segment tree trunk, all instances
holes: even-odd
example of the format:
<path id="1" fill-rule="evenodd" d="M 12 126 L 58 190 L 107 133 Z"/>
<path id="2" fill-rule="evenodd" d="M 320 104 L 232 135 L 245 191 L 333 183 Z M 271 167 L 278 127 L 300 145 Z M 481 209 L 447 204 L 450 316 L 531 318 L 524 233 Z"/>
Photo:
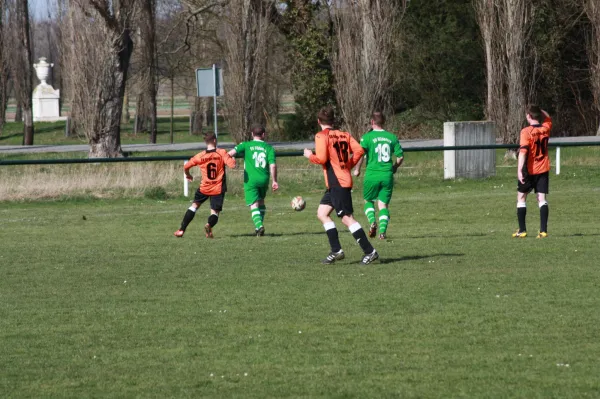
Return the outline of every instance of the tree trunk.
<path id="1" fill-rule="evenodd" d="M 170 82 L 171 96 L 170 120 L 170 144 L 173 144 L 174 140 L 174 76 L 171 76 Z"/>
<path id="2" fill-rule="evenodd" d="M 5 122 L 7 102 L 8 98 L 7 91 L 7 82 L 8 68 L 6 68 L 5 56 L 4 43 L 4 26 L 5 4 L 4 0 L 0 0 L 0 136 L 2 133 Z"/>
<path id="3" fill-rule="evenodd" d="M 122 124 L 129 124 L 131 119 L 131 117 L 129 109 L 129 97 L 127 91 L 126 91 L 124 95 L 123 104 Z"/>
<path id="4" fill-rule="evenodd" d="M 20 99 L 16 99 L 16 107 L 15 111 L 14 120 L 16 122 L 22 122 L 23 120 L 23 108 Z"/>
<path id="5" fill-rule="evenodd" d="M 17 0 L 17 12 L 18 24 L 17 29 L 20 37 L 19 50 L 23 64 L 23 78 L 20 84 L 21 102 L 23 109 L 24 132 L 23 141 L 23 145 L 33 145 L 34 141 L 34 132 L 32 108 L 33 79 L 32 74 L 32 69 L 33 65 L 31 53 L 30 31 L 28 3 L 27 0 Z"/>
<path id="6" fill-rule="evenodd" d="M 140 26 L 141 46 L 141 53 L 142 63 L 144 70 L 142 74 L 142 88 L 144 100 L 144 109 L 142 113 L 146 129 L 150 134 L 150 143 L 156 143 L 157 137 L 157 108 L 156 99 L 157 93 L 156 70 L 156 4 L 156 0 L 143 0 L 141 4 L 141 10 L 139 22 Z"/>

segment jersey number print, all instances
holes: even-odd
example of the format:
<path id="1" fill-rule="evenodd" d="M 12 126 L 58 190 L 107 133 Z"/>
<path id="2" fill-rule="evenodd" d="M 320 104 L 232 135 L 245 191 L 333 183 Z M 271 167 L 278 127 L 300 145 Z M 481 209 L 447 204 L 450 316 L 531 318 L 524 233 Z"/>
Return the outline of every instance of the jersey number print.
<path id="1" fill-rule="evenodd" d="M 549 137 L 545 137 L 541 139 L 538 138 L 536 142 L 535 143 L 535 160 L 539 161 L 543 159 L 548 153 L 548 145 Z"/>
<path id="2" fill-rule="evenodd" d="M 344 163 L 348 162 L 349 156 L 348 150 L 349 146 L 348 142 L 344 141 L 338 141 L 333 144 L 333 146 L 336 150 L 338 157 L 338 159 L 340 163 Z"/>
<path id="3" fill-rule="evenodd" d="M 255 167 L 258 168 L 265 168 L 266 166 L 266 154 L 264 153 L 254 152 L 253 154 L 253 158 L 255 161 Z"/>
<path id="4" fill-rule="evenodd" d="M 391 154 L 390 146 L 387 144 L 383 143 L 379 143 L 375 149 L 375 150 L 378 155 L 378 162 L 387 162 L 390 160 Z"/>
<path id="5" fill-rule="evenodd" d="M 217 165 L 214 163 L 209 163 L 207 166 L 207 178 L 211 180 L 215 180 L 217 177 Z"/>

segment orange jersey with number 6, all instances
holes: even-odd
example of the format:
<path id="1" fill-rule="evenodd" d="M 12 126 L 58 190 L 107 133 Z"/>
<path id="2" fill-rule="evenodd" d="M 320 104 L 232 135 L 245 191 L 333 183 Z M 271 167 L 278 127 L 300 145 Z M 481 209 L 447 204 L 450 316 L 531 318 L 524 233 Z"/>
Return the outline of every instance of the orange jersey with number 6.
<path id="1" fill-rule="evenodd" d="M 186 171 L 195 166 L 200 166 L 202 177 L 199 189 L 202 194 L 209 195 L 217 195 L 226 191 L 226 181 L 225 164 L 231 168 L 235 168 L 235 159 L 230 156 L 224 149 L 215 149 L 211 150 L 206 150 L 192 157 L 184 166 L 184 170 Z"/>
<path id="2" fill-rule="evenodd" d="M 520 137 L 520 152 L 527 154 L 527 170 L 530 175 L 535 175 L 544 173 L 550 171 L 550 160 L 548 154 L 548 144 L 550 135 L 550 131 L 552 127 L 552 121 L 550 117 L 547 117 L 541 125 L 531 125 L 521 130 Z"/>
<path id="3" fill-rule="evenodd" d="M 322 165 L 324 173 L 327 188 L 336 187 L 352 188 L 352 184 L 351 169 L 364 154 L 364 150 L 356 140 L 347 132 L 329 129 L 325 129 L 315 135 L 315 154 L 311 155 L 309 159 L 311 163 Z"/>

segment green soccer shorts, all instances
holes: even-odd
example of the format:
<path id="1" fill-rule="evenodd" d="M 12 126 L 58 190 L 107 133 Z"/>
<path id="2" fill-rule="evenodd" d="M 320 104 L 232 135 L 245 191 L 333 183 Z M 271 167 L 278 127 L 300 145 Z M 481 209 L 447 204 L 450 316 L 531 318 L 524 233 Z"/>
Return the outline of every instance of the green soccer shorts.
<path id="1" fill-rule="evenodd" d="M 386 204 L 389 204 L 392 196 L 394 183 L 392 173 L 388 176 L 369 176 L 365 177 L 364 181 L 363 190 L 363 196 L 365 200 L 369 201 L 373 201 L 378 200 Z"/>
<path id="2" fill-rule="evenodd" d="M 246 182 L 248 183 L 244 183 L 244 187 L 245 201 L 247 206 L 249 206 L 256 202 L 265 198 L 268 191 L 269 186 L 268 182 L 265 184 L 258 184 L 250 182 Z"/>

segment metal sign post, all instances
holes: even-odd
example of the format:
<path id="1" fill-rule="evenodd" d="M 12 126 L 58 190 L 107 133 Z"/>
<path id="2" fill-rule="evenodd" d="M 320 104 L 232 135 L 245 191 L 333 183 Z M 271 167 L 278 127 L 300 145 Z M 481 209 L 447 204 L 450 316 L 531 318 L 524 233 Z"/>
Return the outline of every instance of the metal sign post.
<path id="1" fill-rule="evenodd" d="M 217 114 L 218 116 L 217 107 L 217 96 L 223 96 L 222 79 L 222 70 L 213 63 L 212 68 L 200 68 L 196 69 L 197 91 L 197 97 L 214 97 L 213 107 L 214 105 L 214 132 L 218 137 L 218 129 L 217 125 L 218 121 Z"/>

